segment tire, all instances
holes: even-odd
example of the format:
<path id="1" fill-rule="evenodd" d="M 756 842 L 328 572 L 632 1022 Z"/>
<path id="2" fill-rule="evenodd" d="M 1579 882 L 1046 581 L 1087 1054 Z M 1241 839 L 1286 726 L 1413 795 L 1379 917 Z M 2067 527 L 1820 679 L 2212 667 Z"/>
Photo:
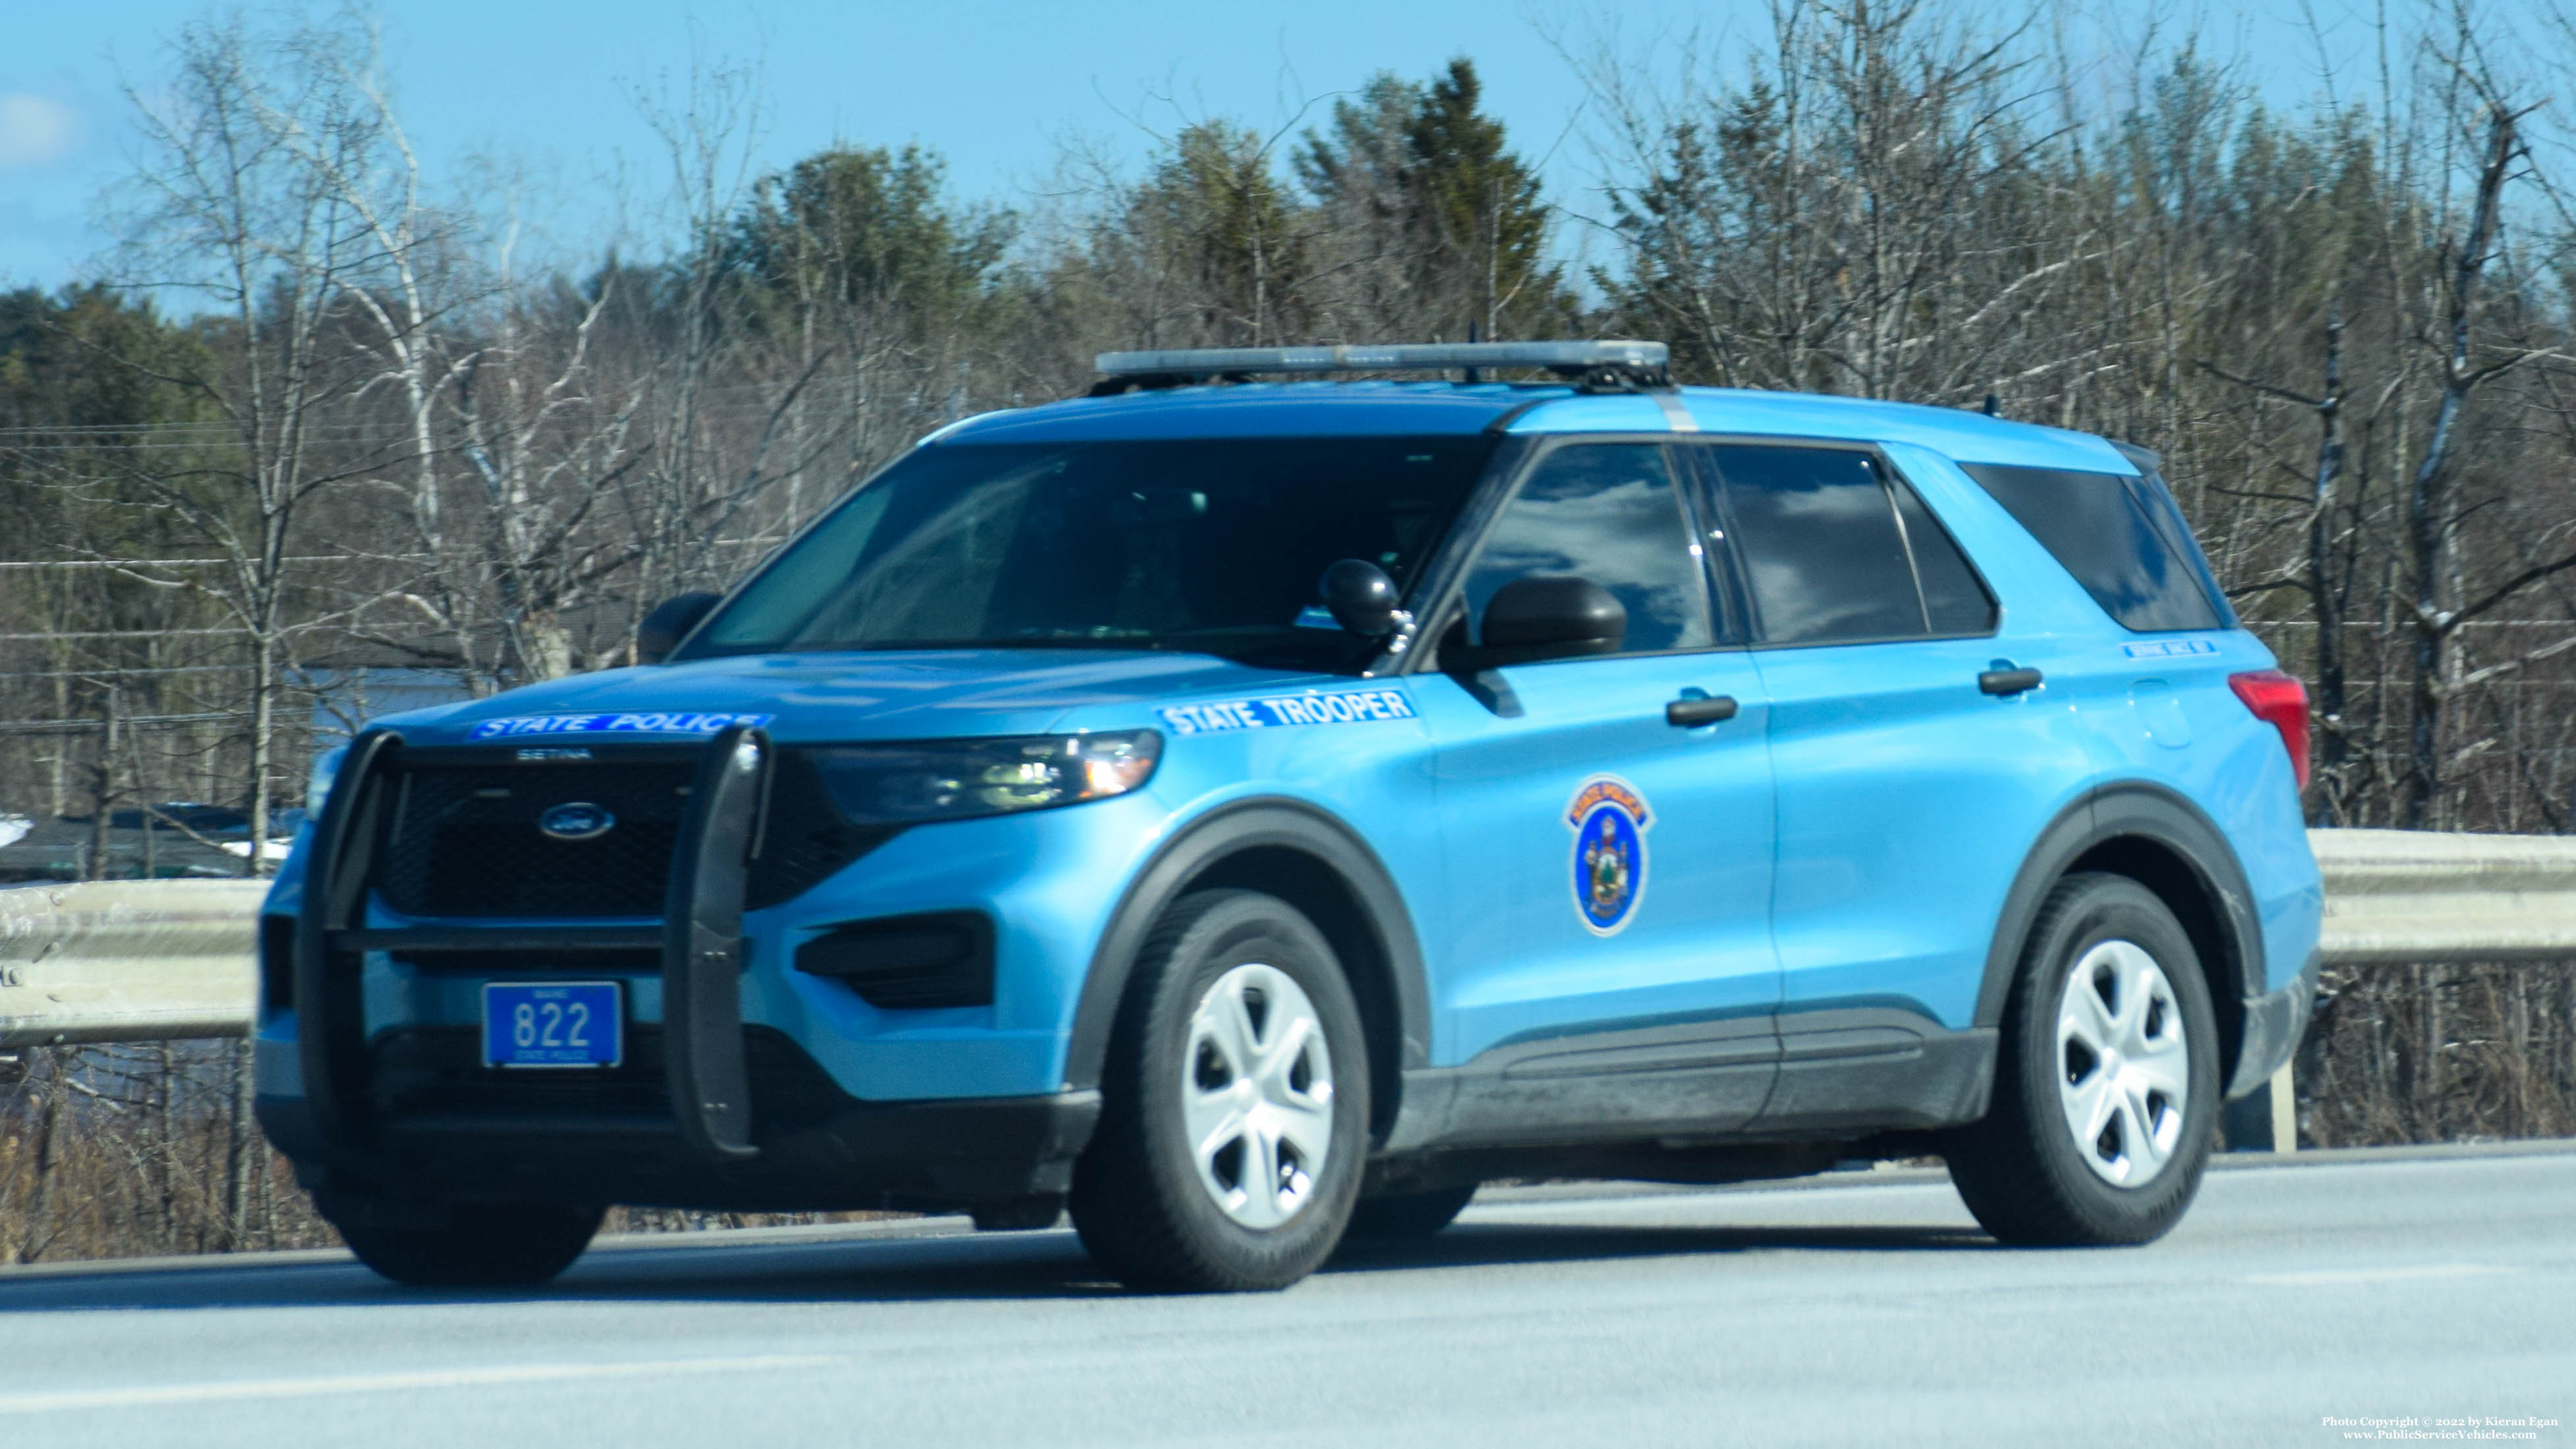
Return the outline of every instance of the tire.
<path id="1" fill-rule="evenodd" d="M 1358 1202 L 1346 1234 L 1349 1238 L 1387 1241 L 1426 1238 L 1446 1228 L 1465 1208 L 1476 1193 L 1478 1185 L 1472 1184 L 1423 1192 L 1364 1198 Z"/>
<path id="2" fill-rule="evenodd" d="M 1337 1247 L 1352 1211 L 1368 1146 L 1368 1059 L 1357 1006 L 1328 943 L 1301 914 L 1278 899 L 1248 890 L 1195 892 L 1170 906 L 1140 949 L 1114 1024 L 1102 1079 L 1102 1120 L 1075 1169 L 1068 1206 L 1081 1239 L 1095 1260 L 1129 1287 L 1152 1291 L 1242 1291 L 1282 1289 L 1307 1275 Z"/>
<path id="3" fill-rule="evenodd" d="M 417 1287 L 503 1287 L 536 1285 L 553 1279 L 583 1254 L 604 1218 L 606 1209 L 535 1205 L 458 1204 L 440 1215 L 440 1220 L 423 1221 L 413 1214 L 378 1214 L 362 1202 L 327 1205 L 324 1213 L 362 1263 L 391 1281 Z"/>
<path id="4" fill-rule="evenodd" d="M 2085 872 L 2054 886 L 2034 921 L 2003 1020 L 1992 1107 L 1985 1119 L 1956 1131 L 1944 1147 L 1954 1184 L 1979 1223 L 2002 1243 L 2029 1246 L 2110 1246 L 2152 1242 L 2177 1223 L 2195 1195 L 2212 1149 L 2220 1092 L 2217 1032 L 2206 979 L 2191 940 L 2161 899 L 2127 877 Z"/>

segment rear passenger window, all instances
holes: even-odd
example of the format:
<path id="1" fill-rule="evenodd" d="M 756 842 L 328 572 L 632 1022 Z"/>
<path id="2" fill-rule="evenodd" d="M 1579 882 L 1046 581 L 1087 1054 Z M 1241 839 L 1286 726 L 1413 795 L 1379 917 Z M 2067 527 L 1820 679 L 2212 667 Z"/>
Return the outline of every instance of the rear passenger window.
<path id="1" fill-rule="evenodd" d="M 1948 535 L 1902 482 L 1885 475 L 1873 456 L 1854 450 L 1713 444 L 1703 452 L 1719 474 L 1733 530 L 1734 551 L 1746 577 L 1766 643 L 1803 645 L 1898 640 L 1985 632 L 1993 626 L 1993 603 Z"/>
<path id="2" fill-rule="evenodd" d="M 1966 463 L 1965 470 L 2045 547 L 2116 621 L 2135 632 L 2225 628 L 2224 618 L 2207 575 L 2169 502 L 2143 480 L 2128 475 Z"/>

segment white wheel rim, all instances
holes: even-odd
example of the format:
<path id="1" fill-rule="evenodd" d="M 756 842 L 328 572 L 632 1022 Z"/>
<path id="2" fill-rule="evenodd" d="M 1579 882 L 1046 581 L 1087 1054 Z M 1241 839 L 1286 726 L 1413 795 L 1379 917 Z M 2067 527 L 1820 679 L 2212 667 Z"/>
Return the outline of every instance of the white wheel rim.
<path id="1" fill-rule="evenodd" d="M 2189 1050 L 2178 997 L 2154 957 L 2136 943 L 2113 939 L 2087 949 L 2070 970 L 2061 999 L 2057 1030 L 2057 1075 L 2063 1117 L 2079 1152 L 2094 1174 L 2114 1186 L 2137 1188 L 2159 1176 L 2180 1146 L 2189 1092 Z"/>
<path id="2" fill-rule="evenodd" d="M 1271 965 L 1253 963 L 1234 966 L 1213 982 L 1192 1013 L 1180 1069 L 1183 1127 L 1198 1179 L 1212 1200 L 1233 1221 L 1254 1229 L 1277 1228 L 1305 1208 L 1328 1161 L 1333 1134 L 1333 1079 L 1326 1035 L 1312 1001 L 1292 978 Z"/>

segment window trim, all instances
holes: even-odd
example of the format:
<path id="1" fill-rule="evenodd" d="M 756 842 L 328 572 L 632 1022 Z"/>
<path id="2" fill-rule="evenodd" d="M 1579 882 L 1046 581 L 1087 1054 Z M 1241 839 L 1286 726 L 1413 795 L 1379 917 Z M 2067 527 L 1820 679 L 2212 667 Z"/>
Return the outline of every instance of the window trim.
<path id="1" fill-rule="evenodd" d="M 1512 436 L 1497 454 L 1485 480 L 1464 505 L 1446 543 L 1433 554 L 1418 577 L 1422 602 L 1413 609 L 1420 626 L 1412 646 L 1388 673 L 1398 677 L 1452 671 L 1423 662 L 1437 651 L 1437 641 L 1452 625 L 1464 622 L 1463 591 L 1472 564 L 1500 517 L 1545 460 L 1561 448 L 1604 444 L 1647 445 L 1662 451 L 1694 544 L 1699 545 L 1703 594 L 1718 641 L 1706 646 L 1564 658 L 1510 666 L 1514 669 L 1738 652 L 1751 649 L 1751 621 L 1720 594 L 1714 551 L 1705 546 L 1707 507 L 1700 496 L 1697 463 L 1685 462 L 1671 432 L 1602 432 Z"/>
<path id="2" fill-rule="evenodd" d="M 1727 528 L 1728 572 L 1742 592 L 1748 648 L 1757 651 L 1860 647 L 1997 638 L 2003 630 L 2003 602 L 1972 553 L 1959 540 L 1922 492 L 1876 441 L 1808 438 L 1780 435 L 1704 434 L 1693 436 L 1678 446 L 1694 451 L 1722 446 L 1764 446 L 1861 453 L 1873 461 L 1906 557 L 1926 632 L 1908 635 L 1810 641 L 1774 641 L 1765 637 L 1747 566 L 1737 551 L 1740 536 L 1727 501 L 1724 477 L 1713 456 L 1699 451 L 1693 466 L 1701 474 L 1713 508 L 1719 510 Z M 1922 588 L 1920 564 L 1911 535 L 1892 489 L 1906 487 L 1962 562 L 1972 582 L 1986 598 L 1990 611 L 1988 627 L 1975 631 L 1931 632 L 1929 601 Z"/>

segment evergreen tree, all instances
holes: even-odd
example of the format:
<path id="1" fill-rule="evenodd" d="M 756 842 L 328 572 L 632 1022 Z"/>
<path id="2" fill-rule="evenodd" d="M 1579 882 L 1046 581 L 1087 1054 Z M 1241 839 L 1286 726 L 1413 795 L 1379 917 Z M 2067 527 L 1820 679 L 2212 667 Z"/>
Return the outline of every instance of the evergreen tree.
<path id="1" fill-rule="evenodd" d="M 1347 265 L 1359 274 L 1353 318 L 1397 323 L 1404 335 L 1447 339 L 1553 335 L 1571 324 L 1575 308 L 1560 267 L 1549 259 L 1550 215 L 1536 170 L 1510 148 L 1503 123 L 1481 110 L 1481 84 L 1471 60 L 1459 56 L 1426 85 L 1379 74 L 1354 99 L 1338 102 L 1328 129 L 1310 137 L 1296 160 L 1299 177 L 1325 217 Z"/>
<path id="2" fill-rule="evenodd" d="M 915 146 L 895 150 L 843 145 L 819 152 L 758 183 L 730 238 L 731 261 L 775 316 L 780 308 L 801 324 L 820 314 L 854 313 L 910 340 L 969 323 L 987 297 L 1016 226 L 1008 211 L 955 208 L 943 196 L 945 166 L 940 158 Z"/>

